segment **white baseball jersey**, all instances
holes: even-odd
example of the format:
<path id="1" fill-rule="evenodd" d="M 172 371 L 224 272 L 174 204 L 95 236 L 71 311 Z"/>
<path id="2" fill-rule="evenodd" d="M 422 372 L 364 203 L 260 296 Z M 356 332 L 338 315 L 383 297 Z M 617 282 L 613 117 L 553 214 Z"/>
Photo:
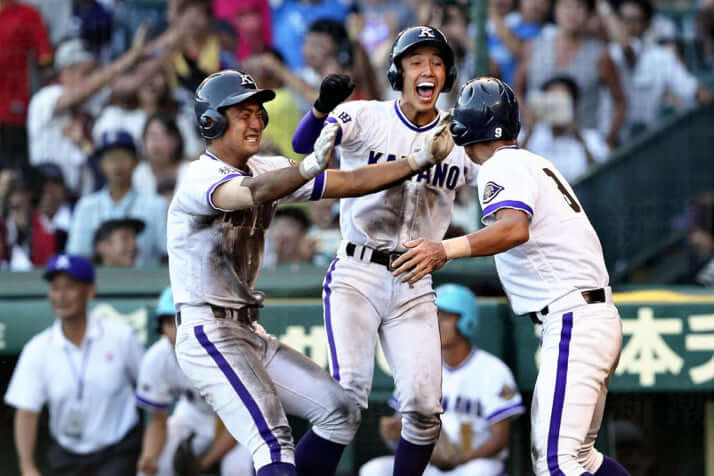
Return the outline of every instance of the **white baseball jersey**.
<path id="1" fill-rule="evenodd" d="M 212 153 L 206 152 L 197 160 L 190 163 L 185 179 L 179 184 L 169 208 L 167 228 L 170 278 L 175 302 L 178 309 L 184 304 L 197 305 L 212 304 L 218 306 L 236 309 L 247 306 L 262 306 L 263 293 L 253 289 L 258 272 L 261 268 L 266 230 L 272 219 L 278 202 L 269 202 L 256 207 L 233 211 L 219 209 L 212 201 L 212 195 L 217 186 L 235 177 L 249 174 L 222 161 Z M 322 173 L 279 202 L 294 202 L 320 199 L 324 190 L 326 174 Z M 252 156 L 247 163 L 250 175 L 257 175 L 272 170 L 295 165 L 288 158 L 277 156 Z"/>
<path id="2" fill-rule="evenodd" d="M 402 242 L 422 237 L 437 240 L 443 237 L 451 221 L 455 190 L 463 184 L 475 184 L 478 166 L 469 159 L 462 147 L 454 147 L 451 153 L 441 162 L 386 190 L 361 197 L 340 199 L 340 226 L 343 239 L 353 243 L 384 251 L 404 250 Z M 406 156 L 422 147 L 425 134 L 438 125 L 442 112 L 432 123 L 419 127 L 410 122 L 400 110 L 398 100 L 390 101 L 353 101 L 341 104 L 330 115 L 327 121 L 338 122 L 341 128 L 341 142 L 342 152 L 340 169 L 351 170 L 365 165 L 395 160 Z"/>
<path id="3" fill-rule="evenodd" d="M 183 397 L 202 413 L 213 414 L 211 408 L 192 386 L 180 368 L 172 345 L 166 337 L 162 337 L 148 349 L 141 362 L 136 393 L 136 399 L 138 405 L 149 410 L 159 410 L 168 409 L 175 399 Z"/>
<path id="4" fill-rule="evenodd" d="M 495 222 L 495 213 L 502 208 L 511 208 L 523 211 L 528 215 L 530 222 L 529 229 L 530 237 L 527 242 L 495 256 L 497 271 L 515 313 L 520 314 L 539 311 L 550 303 L 576 289 L 593 289 L 607 286 L 609 279 L 600 242 L 586 214 L 569 185 L 557 169 L 546 159 L 516 146 L 501 147 L 479 168 L 478 187 L 483 212 L 482 220 L 485 225 Z"/>
<path id="5" fill-rule="evenodd" d="M 444 363 L 442 378 L 442 405 L 444 412 L 441 417 L 442 429 L 452 442 L 460 442 L 463 448 L 474 449 L 480 446 L 491 437 L 490 425 L 510 417 L 522 414 L 525 410 L 513 376 L 510 370 L 501 360 L 489 353 L 480 349 L 473 349 L 469 357 L 457 367 L 452 368 Z M 508 449 L 504 448 L 496 458 L 504 461 L 508 455 Z"/>

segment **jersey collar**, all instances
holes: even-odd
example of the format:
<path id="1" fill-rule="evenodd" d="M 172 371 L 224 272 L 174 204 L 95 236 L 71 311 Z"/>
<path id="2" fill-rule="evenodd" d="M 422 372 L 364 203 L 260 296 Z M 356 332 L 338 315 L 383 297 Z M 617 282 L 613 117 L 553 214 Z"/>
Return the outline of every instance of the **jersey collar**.
<path id="1" fill-rule="evenodd" d="M 410 121 L 406 117 L 401 110 L 399 103 L 399 99 L 394 99 L 394 108 L 397 116 L 406 127 L 413 131 L 418 132 L 422 132 L 427 131 L 431 129 L 437 125 L 440 119 L 440 114 L 437 113 L 435 120 L 428 124 L 420 127 L 415 125 Z"/>
<path id="2" fill-rule="evenodd" d="M 494 151 L 494 154 L 499 151 L 507 149 L 519 149 L 519 146 L 516 144 L 512 144 L 514 145 L 502 146 L 498 148 Z"/>
<path id="3" fill-rule="evenodd" d="M 454 367 L 451 367 L 444 362 L 443 365 L 444 369 L 448 371 L 449 372 L 453 372 L 466 366 L 471 359 L 476 355 L 477 351 L 478 350 L 474 347 L 471 351 L 469 355 L 459 364 Z"/>
<path id="4" fill-rule="evenodd" d="M 214 154 L 210 152 L 206 149 L 203 154 L 204 155 L 211 159 L 215 161 L 224 162 Z M 251 176 L 253 175 L 252 171 L 248 170 L 247 172 L 238 168 L 231 166 L 239 175 L 247 176 Z M 247 165 L 246 163 L 246 167 L 248 167 Z"/>

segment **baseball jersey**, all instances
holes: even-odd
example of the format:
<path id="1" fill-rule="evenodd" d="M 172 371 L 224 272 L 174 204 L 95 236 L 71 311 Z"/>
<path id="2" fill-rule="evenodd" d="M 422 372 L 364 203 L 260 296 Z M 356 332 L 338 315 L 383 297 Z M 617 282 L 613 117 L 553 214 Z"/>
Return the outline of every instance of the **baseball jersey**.
<path id="1" fill-rule="evenodd" d="M 403 242 L 421 237 L 437 240 L 443 238 L 451 220 L 456 189 L 465 184 L 475 185 L 478 166 L 469 159 L 462 147 L 455 146 L 450 154 L 441 162 L 385 190 L 360 197 L 340 199 L 340 226 L 343 239 L 361 245 L 384 251 L 404 251 Z M 337 122 L 341 128 L 341 154 L 340 169 L 351 170 L 365 165 L 395 160 L 406 156 L 422 147 L 426 133 L 437 125 L 443 112 L 431 123 L 420 127 L 410 123 L 401 110 L 397 99 L 392 101 L 354 101 L 341 104 L 332 112 L 328 121 Z"/>
<path id="2" fill-rule="evenodd" d="M 222 161 L 212 153 L 206 152 L 197 160 L 191 162 L 186 173 L 186 179 L 179 184 L 169 207 L 167 229 L 170 279 L 176 306 L 180 309 L 181 304 L 199 305 L 208 304 L 235 309 L 250 306 L 262 306 L 264 294 L 253 287 L 262 263 L 265 234 L 279 202 L 294 202 L 320 199 L 324 190 L 326 174 L 322 173 L 279 201 L 265 203 L 255 207 L 233 211 L 220 209 L 212 202 L 212 194 L 219 185 L 233 178 L 244 175 L 256 175 L 293 165 L 288 158 L 277 156 L 252 156 L 247 163 L 247 172 L 238 169 Z"/>
<path id="3" fill-rule="evenodd" d="M 166 410 L 178 398 L 183 398 L 194 404 L 195 408 L 203 413 L 212 414 L 211 408 L 192 386 L 180 368 L 172 345 L 167 337 L 161 337 L 146 352 L 141 362 L 136 392 L 136 399 L 138 405 L 148 410 Z"/>
<path id="4" fill-rule="evenodd" d="M 607 286 L 609 279 L 600 242 L 586 214 L 570 186 L 553 164 L 544 158 L 515 146 L 500 147 L 479 169 L 478 187 L 482 209 L 482 221 L 486 226 L 495 222 L 495 213 L 502 208 L 511 208 L 523 211 L 529 218 L 529 241 L 494 256 L 498 273 L 515 314 L 522 314 L 539 311 L 553 301 L 577 289 L 593 289 Z"/>

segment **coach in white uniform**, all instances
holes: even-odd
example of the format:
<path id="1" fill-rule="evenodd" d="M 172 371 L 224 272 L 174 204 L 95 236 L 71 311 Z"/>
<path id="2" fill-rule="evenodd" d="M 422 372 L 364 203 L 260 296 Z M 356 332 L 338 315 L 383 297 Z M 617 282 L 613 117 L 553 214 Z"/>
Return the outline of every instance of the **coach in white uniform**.
<path id="1" fill-rule="evenodd" d="M 171 288 L 166 288 L 160 295 L 156 310 L 156 319 L 161 336 L 148 350 L 142 359 L 136 393 L 137 405 L 151 413 L 151 420 L 145 431 L 141 456 L 137 465 L 140 475 L 174 476 L 174 457 L 179 444 L 193 435 L 192 452 L 200 457 L 201 470 L 207 470 L 221 460 L 221 475 L 253 475 L 251 456 L 244 445 L 237 445 L 234 439 L 224 430 L 217 434 L 216 416 L 212 409 L 191 385 L 179 367 L 174 350 L 176 335 L 175 317 L 176 313 Z M 168 408 L 177 399 L 173 414 L 168 417 Z"/>
<path id="2" fill-rule="evenodd" d="M 478 304 L 475 296 L 467 287 L 454 284 L 445 284 L 435 289 L 443 358 L 442 401 L 444 412 L 441 417 L 442 430 L 429 465 L 424 473 L 425 476 L 502 476 L 505 472 L 505 463 L 507 459 L 511 420 L 524 412 L 524 406 L 511 371 L 499 358 L 485 351 L 471 346 L 469 340 L 476 336 L 478 328 Z M 392 476 L 394 458 L 388 455 L 371 460 L 360 469 L 360 476 Z M 384 417 L 380 427 L 383 438 L 390 439 L 389 429 L 394 424 L 393 417 Z"/>
<path id="3" fill-rule="evenodd" d="M 450 259 L 471 256 L 494 255 L 499 276 L 516 314 L 531 314 L 532 318 L 543 323 L 540 368 L 534 392 L 532 411 L 532 459 L 536 475 L 580 476 L 585 475 L 607 476 L 628 474 L 618 463 L 597 451 L 593 446 L 602 421 L 609 379 L 616 367 L 622 344 L 622 325 L 618 311 L 613 304 L 600 242 L 581 205 L 567 182 L 548 160 L 520 148 L 514 143 L 520 127 L 518 106 L 511 88 L 497 78 L 480 78 L 468 82 L 461 89 L 450 128 L 455 142 L 464 146 L 471 159 L 481 165 L 478 182 L 485 228 L 469 235 L 442 241 L 421 239 L 406 244 L 411 250 L 398 260 L 396 274 L 406 273 L 404 280 L 412 284 Z"/>
<path id="4" fill-rule="evenodd" d="M 179 311 L 176 349 L 179 365 L 191 383 L 215 410 L 236 440 L 250 449 L 259 476 L 297 474 L 308 475 L 334 475 L 342 451 L 355 434 L 359 420 L 358 407 L 329 375 L 310 359 L 255 328 L 259 308 L 263 305 L 264 294 L 252 288 L 261 266 L 265 235 L 278 203 L 353 196 L 374 192 L 446 157 L 454 145 L 444 123 L 430 133 L 423 148 L 403 160 L 347 171 L 324 171 L 330 156 L 338 127 L 327 126 L 316 142 L 315 152 L 295 166 L 285 157 L 257 157 L 261 136 L 268 119 L 263 103 L 274 98 L 272 90 L 259 90 L 251 76 L 235 71 L 225 71 L 209 76 L 196 91 L 195 108 L 202 135 L 208 140 L 207 152 L 190 165 L 169 207 L 168 228 L 169 268 L 175 303 Z M 295 448 L 285 412 L 308 419 L 314 425 Z"/>
<path id="5" fill-rule="evenodd" d="M 396 454 L 395 475 L 412 476 L 423 472 L 438 436 L 441 392 L 441 364 L 437 317 L 430 277 L 410 287 L 391 275 L 391 262 L 405 249 L 401 243 L 424 235 L 436 240 L 443 237 L 451 221 L 456 189 L 465 184 L 476 184 L 476 167 L 458 146 L 442 162 L 380 192 L 363 197 L 340 200 L 340 227 L 343 240 L 336 259 L 330 264 L 324 283 L 324 319 L 329 344 L 331 373 L 363 408 L 367 407 L 374 371 L 374 353 L 378 337 L 393 373 L 403 428 Z M 368 164 L 389 162 L 412 153 L 422 147 L 423 140 L 445 115 L 435 107 L 439 94 L 450 89 L 456 78 L 453 53 L 443 34 L 435 28 L 421 26 L 406 29 L 397 36 L 392 51 L 392 64 L 387 75 L 392 87 L 402 92 L 396 101 L 351 101 L 338 106 L 335 100 L 345 88 L 336 76 L 325 78 L 315 107 L 302 120 L 292 141 L 296 152 L 308 153 L 327 115 L 326 123 L 337 123 L 340 129 L 336 142 L 341 145 L 340 169 L 349 170 Z"/>
<path id="6" fill-rule="evenodd" d="M 52 475 L 69 475 L 90 474 L 100 476 L 124 476 L 134 473 L 140 448 L 140 430 L 133 395 L 143 348 L 129 326 L 123 323 L 88 315 L 87 307 L 95 292 L 93 266 L 82 256 L 62 254 L 50 258 L 43 278 L 49 281 L 49 301 L 57 318 L 53 325 L 34 337 L 24 346 L 5 396 L 5 403 L 16 408 L 14 433 L 20 468 L 23 476 L 39 476 L 33 455 L 36 439 L 39 414 L 46 403 L 49 411 L 49 427 L 52 440 L 48 453 L 49 470 Z"/>

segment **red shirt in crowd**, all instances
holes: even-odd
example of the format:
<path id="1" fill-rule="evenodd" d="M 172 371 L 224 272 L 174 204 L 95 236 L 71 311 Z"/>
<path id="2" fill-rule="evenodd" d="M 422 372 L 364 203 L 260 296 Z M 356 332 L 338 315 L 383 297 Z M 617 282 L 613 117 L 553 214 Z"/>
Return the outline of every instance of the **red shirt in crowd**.
<path id="1" fill-rule="evenodd" d="M 6 0 L 0 7 L 0 124 L 12 126 L 24 126 L 30 97 L 29 56 L 32 52 L 38 64 L 49 64 L 52 57 L 52 51 L 47 32 L 40 13 L 32 7 L 18 3 L 14 0 Z"/>

